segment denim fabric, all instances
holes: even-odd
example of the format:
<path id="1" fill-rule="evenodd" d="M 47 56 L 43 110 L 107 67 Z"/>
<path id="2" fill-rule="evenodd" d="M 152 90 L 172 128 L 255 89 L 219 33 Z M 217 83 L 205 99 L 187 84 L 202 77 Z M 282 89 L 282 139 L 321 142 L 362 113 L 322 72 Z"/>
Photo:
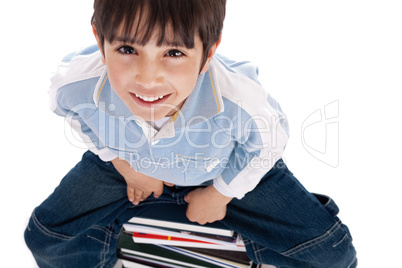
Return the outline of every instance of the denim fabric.
<path id="1" fill-rule="evenodd" d="M 91 152 L 86 152 L 81 160 L 63 179 L 54 192 L 39 206 L 34 211 L 25 232 L 25 240 L 40 267 L 75 267 L 112 267 L 117 260 L 116 253 L 117 238 L 122 225 L 132 217 L 140 215 L 156 206 L 164 206 L 182 211 L 182 220 L 186 220 L 184 211 L 187 207 L 183 197 L 195 187 L 165 187 L 163 195 L 157 199 L 150 197 L 134 207 L 127 199 L 125 181 L 110 162 L 104 162 Z M 355 267 L 357 263 L 356 255 L 348 229 L 336 216 L 338 209 L 334 201 L 325 196 L 310 194 L 292 175 L 281 159 L 270 172 L 265 175 L 258 186 L 241 200 L 235 199 L 228 205 L 226 218 L 220 222 L 243 235 L 249 257 L 255 262 L 275 265 L 279 267 Z"/>
<path id="2" fill-rule="evenodd" d="M 355 250 L 352 244 L 352 239 L 348 229 L 336 216 L 339 210 L 334 201 L 327 196 L 309 193 L 299 182 L 287 168 L 283 161 L 279 160 L 271 171 L 267 173 L 255 189 L 240 200 L 234 199 L 228 207 L 227 215 L 222 222 L 230 228 L 237 230 L 241 233 L 244 239 L 249 257 L 255 262 L 275 265 L 279 267 L 355 267 L 357 263 Z"/>

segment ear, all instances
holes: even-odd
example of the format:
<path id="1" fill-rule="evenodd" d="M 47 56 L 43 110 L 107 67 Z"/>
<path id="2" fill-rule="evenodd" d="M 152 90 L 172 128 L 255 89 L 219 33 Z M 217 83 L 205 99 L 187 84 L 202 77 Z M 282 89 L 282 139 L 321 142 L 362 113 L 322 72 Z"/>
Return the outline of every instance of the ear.
<path id="1" fill-rule="evenodd" d="M 104 43 L 103 45 L 97 33 L 97 31 L 94 24 L 92 24 L 92 31 L 95 37 L 100 51 L 101 51 L 102 57 L 102 61 L 105 65 L 106 63 L 104 52 L 104 47 L 103 49 Z"/>
<path id="2" fill-rule="evenodd" d="M 216 51 L 218 47 L 221 42 L 222 38 L 222 33 L 219 37 L 219 38 L 216 43 L 214 43 L 210 50 L 209 50 L 207 58 L 205 63 L 200 72 L 201 73 L 205 73 L 209 68 L 209 64 Z"/>

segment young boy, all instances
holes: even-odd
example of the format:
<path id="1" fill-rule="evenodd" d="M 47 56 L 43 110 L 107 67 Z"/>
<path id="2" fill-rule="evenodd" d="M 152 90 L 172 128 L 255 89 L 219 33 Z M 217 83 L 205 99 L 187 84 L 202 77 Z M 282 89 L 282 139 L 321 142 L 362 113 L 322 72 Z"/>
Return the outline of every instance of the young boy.
<path id="1" fill-rule="evenodd" d="M 281 158 L 288 137 L 286 119 L 277 103 L 258 83 L 256 69 L 248 63 L 232 61 L 215 53 L 220 42 L 225 12 L 225 0 L 95 0 L 92 23 L 97 45 L 68 56 L 63 61 L 53 79 L 51 88 L 52 108 L 56 114 L 66 117 L 89 147 L 82 159 L 63 179 L 58 187 L 33 213 L 25 233 L 25 240 L 40 267 L 112 267 L 116 261 L 116 243 L 122 224 L 132 217 L 156 206 L 185 206 L 188 220 L 202 224 L 218 221 L 241 234 L 244 239 L 249 257 L 255 262 L 287 267 L 356 267 L 357 260 L 348 228 L 336 217 L 338 209 L 329 197 L 308 193 L 287 168 Z"/>

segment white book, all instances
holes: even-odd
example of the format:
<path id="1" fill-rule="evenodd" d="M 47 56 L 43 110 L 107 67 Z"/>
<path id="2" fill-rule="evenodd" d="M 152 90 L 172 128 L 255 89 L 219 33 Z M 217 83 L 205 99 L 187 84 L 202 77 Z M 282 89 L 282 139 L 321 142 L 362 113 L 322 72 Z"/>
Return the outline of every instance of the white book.
<path id="1" fill-rule="evenodd" d="M 134 242 L 140 242 L 135 238 L 143 237 L 144 239 L 148 239 L 153 238 L 173 240 L 176 238 L 176 240 L 187 241 L 197 241 L 218 244 L 229 246 L 244 246 L 244 244 L 238 235 L 230 237 L 218 235 L 202 234 L 195 232 L 171 229 L 164 229 L 150 226 L 134 224 L 124 224 L 123 226 L 124 230 L 128 232 L 133 234 Z"/>
<path id="2" fill-rule="evenodd" d="M 137 263 L 131 262 L 126 260 L 122 260 L 122 263 L 125 268 L 153 268 L 153 267 Z"/>
<path id="3" fill-rule="evenodd" d="M 234 231 L 228 229 L 211 227 L 194 224 L 190 224 L 168 221 L 151 219 L 138 217 L 134 217 L 129 220 L 128 225 L 129 223 L 140 224 L 164 228 L 173 229 L 184 230 L 203 233 L 212 234 L 231 237 L 234 235 Z"/>

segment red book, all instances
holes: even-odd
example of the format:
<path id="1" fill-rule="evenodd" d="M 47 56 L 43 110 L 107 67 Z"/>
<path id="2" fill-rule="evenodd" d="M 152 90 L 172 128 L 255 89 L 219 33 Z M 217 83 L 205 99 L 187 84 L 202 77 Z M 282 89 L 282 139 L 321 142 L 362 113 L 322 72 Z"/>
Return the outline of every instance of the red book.
<path id="1" fill-rule="evenodd" d="M 136 239 L 134 238 L 140 238 L 136 240 L 138 241 L 140 239 L 148 239 L 172 241 L 187 242 L 194 243 L 217 244 L 215 243 L 204 241 L 192 239 L 185 238 L 179 237 L 170 236 L 153 234 L 136 232 L 133 232 L 133 237 L 135 242 Z"/>
<path id="2" fill-rule="evenodd" d="M 127 225 L 123 225 L 126 232 L 130 232 L 135 243 L 157 244 L 164 245 L 187 247 L 207 248 L 240 251 L 245 251 L 244 245 L 240 237 L 236 236 L 232 238 L 215 236 L 215 239 L 208 237 L 199 236 L 186 232 L 176 232 L 147 226 L 131 224 Z"/>

